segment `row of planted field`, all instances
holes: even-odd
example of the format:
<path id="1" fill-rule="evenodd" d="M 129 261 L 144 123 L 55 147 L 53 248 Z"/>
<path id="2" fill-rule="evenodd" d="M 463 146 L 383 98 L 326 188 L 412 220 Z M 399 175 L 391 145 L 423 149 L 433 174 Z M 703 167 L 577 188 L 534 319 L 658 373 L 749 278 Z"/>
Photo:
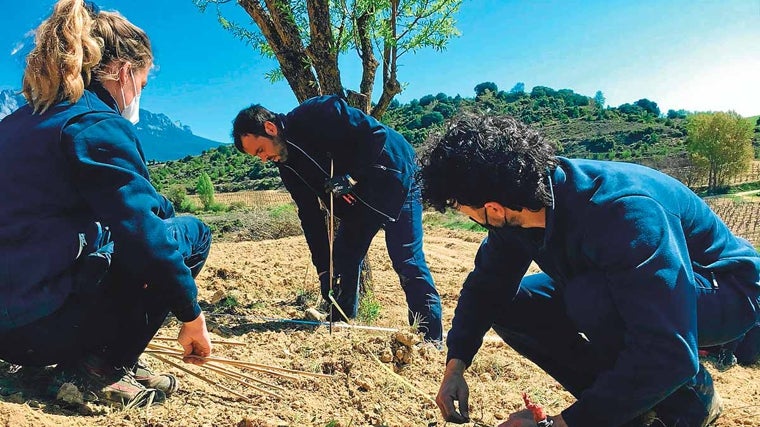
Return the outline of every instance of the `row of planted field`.
<path id="1" fill-rule="evenodd" d="M 708 204 L 723 220 L 726 224 L 735 234 L 748 240 L 756 247 L 760 247 L 760 196 L 755 195 L 749 198 L 722 197 L 705 199 Z"/>
<path id="2" fill-rule="evenodd" d="M 238 206 L 251 208 L 256 207 L 263 207 L 291 203 L 292 201 L 289 193 L 285 191 L 273 190 L 249 190 L 244 191 L 225 193 L 218 193 L 214 194 L 214 201 L 226 205 Z M 189 198 L 195 203 L 199 205 L 200 201 L 197 195 L 190 195 Z"/>

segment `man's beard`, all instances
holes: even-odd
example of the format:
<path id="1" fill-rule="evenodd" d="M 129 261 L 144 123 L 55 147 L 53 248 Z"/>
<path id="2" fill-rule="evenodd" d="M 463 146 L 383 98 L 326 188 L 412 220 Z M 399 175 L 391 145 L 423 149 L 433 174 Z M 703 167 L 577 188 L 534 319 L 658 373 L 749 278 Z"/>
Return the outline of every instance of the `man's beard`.
<path id="1" fill-rule="evenodd" d="M 278 158 L 277 163 L 282 163 L 287 161 L 288 156 L 288 152 L 287 148 L 286 143 L 280 136 L 273 137 L 273 145 L 278 154 Z"/>

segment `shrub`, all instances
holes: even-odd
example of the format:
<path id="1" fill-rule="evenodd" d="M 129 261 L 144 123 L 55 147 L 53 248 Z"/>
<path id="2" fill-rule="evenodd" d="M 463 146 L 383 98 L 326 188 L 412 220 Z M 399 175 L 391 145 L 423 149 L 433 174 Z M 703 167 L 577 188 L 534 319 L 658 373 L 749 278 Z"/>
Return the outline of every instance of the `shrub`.
<path id="1" fill-rule="evenodd" d="M 205 209 L 210 209 L 214 202 L 214 190 L 213 185 L 209 176 L 205 171 L 199 177 L 197 182 L 196 189 L 198 195 Z"/>
<path id="2" fill-rule="evenodd" d="M 174 184 L 169 187 L 165 194 L 166 198 L 174 205 L 175 209 L 181 210 L 180 208 L 186 202 L 187 198 L 187 190 L 185 186 L 180 184 Z"/>

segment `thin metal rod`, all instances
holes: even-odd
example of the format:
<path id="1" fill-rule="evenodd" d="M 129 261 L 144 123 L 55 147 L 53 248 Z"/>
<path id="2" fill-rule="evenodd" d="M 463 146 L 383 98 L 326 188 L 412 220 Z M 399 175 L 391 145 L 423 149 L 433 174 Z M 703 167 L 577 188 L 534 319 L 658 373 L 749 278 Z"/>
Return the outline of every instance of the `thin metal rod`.
<path id="1" fill-rule="evenodd" d="M 332 191 L 330 191 L 329 222 L 329 237 L 328 235 L 329 243 L 329 292 L 328 296 L 332 301 L 330 302 L 329 323 L 329 334 L 332 335 L 333 315 L 332 305 L 334 300 L 332 297 L 333 295 L 334 267 L 334 258 L 333 260 L 334 252 L 334 195 Z M 334 178 L 334 160 L 331 156 L 330 163 L 330 179 Z"/>
<path id="2" fill-rule="evenodd" d="M 242 319 L 250 322 L 255 321 L 278 323 L 287 323 L 300 325 L 319 326 L 329 326 L 328 322 L 281 318 L 268 317 L 257 315 L 242 315 L 220 314 L 209 313 L 207 316 L 214 317 L 224 317 L 236 319 Z M 358 324 L 336 323 L 334 327 L 342 328 L 362 330 L 384 332 L 398 332 L 402 329 L 386 327 L 378 327 Z M 502 342 L 503 340 L 498 336 L 485 336 L 483 339 L 484 342 Z M 447 332 L 443 332 L 443 338 L 447 338 Z"/>

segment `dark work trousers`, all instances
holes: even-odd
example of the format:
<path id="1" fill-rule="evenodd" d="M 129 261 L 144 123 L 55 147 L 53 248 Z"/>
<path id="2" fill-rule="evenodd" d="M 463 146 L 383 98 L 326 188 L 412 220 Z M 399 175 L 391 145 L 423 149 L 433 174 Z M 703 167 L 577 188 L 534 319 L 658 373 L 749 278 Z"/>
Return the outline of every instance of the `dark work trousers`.
<path id="1" fill-rule="evenodd" d="M 397 220 L 384 226 L 387 251 L 406 297 L 410 325 L 418 322 L 420 330 L 428 341 L 442 341 L 441 303 L 423 252 L 422 206 L 419 186 L 414 183 Z M 340 291 L 336 300 L 349 318 L 356 318 L 359 302 L 359 276 L 363 260 L 374 237 L 382 226 L 376 217 L 367 215 L 341 220 L 334 242 L 334 267 L 336 277 L 340 277 Z M 333 312 L 334 320 L 340 319 L 340 313 Z"/>
<path id="2" fill-rule="evenodd" d="M 156 285 L 140 283 L 127 279 L 130 275 L 124 272 L 125 267 L 118 264 L 118 241 L 116 241 L 111 269 L 96 290 L 86 294 L 72 293 L 58 310 L 48 316 L 0 335 L 0 359 L 20 365 L 37 366 L 75 363 L 86 355 L 97 355 L 115 367 L 132 366 L 165 320 L 169 312 L 169 304 Z M 209 228 L 195 217 L 181 216 L 164 220 L 168 232 L 178 243 L 180 252 L 194 277 L 199 273 L 210 251 L 211 235 Z"/>
<path id="3" fill-rule="evenodd" d="M 605 287 L 603 279 L 595 280 L 591 277 L 581 283 L 574 283 L 562 292 L 558 291 L 553 280 L 547 275 L 541 273 L 527 276 L 522 281 L 519 290 L 513 301 L 507 303 L 493 326 L 494 331 L 515 350 L 535 363 L 555 379 L 577 398 L 593 384 L 598 374 L 613 367 L 623 346 L 624 331 L 622 323 L 614 314 L 614 306 Z M 697 291 L 698 338 L 700 347 L 726 343 L 747 332 L 757 321 L 760 314 L 760 297 L 757 284 L 740 284 L 730 275 L 719 279 L 719 291 L 708 287 L 711 282 L 699 276 Z M 642 408 L 646 411 L 653 409 L 664 425 L 697 426 L 706 415 L 707 407 L 713 395 L 712 380 L 708 372 L 700 364 L 700 370 L 691 381 L 667 397 L 653 408 Z M 639 426 L 635 420 L 625 426 Z M 588 335 L 588 339 L 581 336 L 580 331 Z"/>

